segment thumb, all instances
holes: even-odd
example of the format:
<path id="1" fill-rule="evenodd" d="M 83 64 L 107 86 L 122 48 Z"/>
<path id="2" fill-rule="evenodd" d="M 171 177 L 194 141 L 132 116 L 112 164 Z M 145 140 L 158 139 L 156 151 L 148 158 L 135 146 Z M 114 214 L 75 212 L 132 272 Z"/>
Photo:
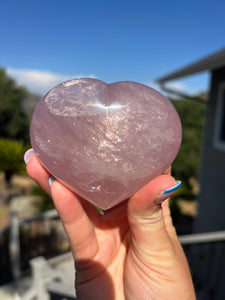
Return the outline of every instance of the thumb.
<path id="1" fill-rule="evenodd" d="M 167 231 L 168 225 L 168 219 L 165 225 L 164 215 L 166 218 L 169 214 L 163 214 L 163 209 L 169 209 L 165 206 L 161 206 L 162 202 L 174 193 L 178 189 L 182 182 L 176 180 L 172 177 L 168 175 L 161 175 L 153 180 L 145 186 L 133 196 L 129 199 L 128 206 L 128 220 L 130 225 L 132 237 L 136 247 L 143 254 L 152 253 L 152 254 L 164 251 L 168 251 L 168 248 L 173 247 L 169 234 Z"/>

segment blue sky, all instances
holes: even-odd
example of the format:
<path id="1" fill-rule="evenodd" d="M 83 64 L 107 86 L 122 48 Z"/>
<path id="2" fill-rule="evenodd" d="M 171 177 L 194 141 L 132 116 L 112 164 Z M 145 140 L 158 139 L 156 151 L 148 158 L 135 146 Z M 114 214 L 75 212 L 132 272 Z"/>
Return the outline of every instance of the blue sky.
<path id="1" fill-rule="evenodd" d="M 140 1 L 115 1 L 78 1 L 74 0 L 54 1 L 49 0 L 29 1 L 7 0 L 0 3 L 0 66 L 6 69 L 9 75 L 35 92 L 42 94 L 58 83 L 73 77 L 88 76 L 95 77 L 109 83 L 122 80 L 131 80 L 155 86 L 154 80 L 198 59 L 220 49 L 225 46 L 225 0 L 203 1 L 192 0 L 186 1 Z M 192 93 L 206 89 L 209 78 L 206 74 L 189 79 L 173 83 L 174 87 Z"/>

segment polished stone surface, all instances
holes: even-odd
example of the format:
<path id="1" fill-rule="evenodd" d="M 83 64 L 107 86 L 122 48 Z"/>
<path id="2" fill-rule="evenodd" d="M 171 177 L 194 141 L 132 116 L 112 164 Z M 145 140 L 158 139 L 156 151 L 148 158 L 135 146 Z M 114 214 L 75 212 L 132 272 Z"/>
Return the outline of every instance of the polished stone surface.
<path id="1" fill-rule="evenodd" d="M 148 182 L 168 168 L 175 158 L 179 150 L 182 136 L 182 131 L 179 117 L 171 102 L 162 95 L 150 87 L 134 82 L 120 82 L 108 84 L 96 79 L 83 78 L 67 81 L 57 86 L 44 96 L 37 106 L 32 118 L 30 130 L 32 147 L 43 165 L 47 170 L 72 190 L 82 197 L 103 209 L 111 208 L 132 195 Z"/>

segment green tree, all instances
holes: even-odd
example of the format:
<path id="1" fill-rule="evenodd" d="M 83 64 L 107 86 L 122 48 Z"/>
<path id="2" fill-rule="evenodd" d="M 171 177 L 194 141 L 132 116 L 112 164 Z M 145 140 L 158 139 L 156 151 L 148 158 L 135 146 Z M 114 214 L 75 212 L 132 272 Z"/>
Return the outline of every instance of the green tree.
<path id="1" fill-rule="evenodd" d="M 29 142 L 29 119 L 24 109 L 23 105 L 23 101 L 28 93 L 25 88 L 17 86 L 16 82 L 8 76 L 4 70 L 0 68 L 0 137 L 8 138 L 13 139 L 20 140 L 25 142 Z"/>
<path id="2" fill-rule="evenodd" d="M 6 182 L 10 185 L 11 178 L 14 173 L 21 174 L 25 174 L 25 164 L 23 160 L 23 158 L 24 154 L 27 149 L 22 142 L 16 141 L 9 139 L 4 138 L 0 138 L 0 170 L 4 172 L 5 176 Z"/>
<path id="3" fill-rule="evenodd" d="M 178 155 L 173 164 L 173 173 L 174 177 L 182 180 L 183 186 L 179 192 L 184 194 L 182 196 L 187 199 L 193 199 L 193 195 L 191 193 L 190 178 L 193 177 L 197 180 L 198 178 L 198 174 L 200 158 L 201 150 L 202 137 L 204 121 L 205 110 L 206 106 L 205 103 L 195 102 L 191 100 L 175 100 L 177 101 L 172 101 L 177 110 L 179 115 L 181 119 L 183 131 L 182 144 Z"/>

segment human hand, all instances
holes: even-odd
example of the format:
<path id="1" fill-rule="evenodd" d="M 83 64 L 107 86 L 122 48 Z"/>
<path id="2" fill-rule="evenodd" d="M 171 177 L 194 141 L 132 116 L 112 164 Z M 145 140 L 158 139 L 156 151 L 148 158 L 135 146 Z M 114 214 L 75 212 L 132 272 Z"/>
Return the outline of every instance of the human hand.
<path id="1" fill-rule="evenodd" d="M 191 277 L 186 259 L 171 220 L 167 195 L 161 193 L 179 184 L 169 175 L 164 174 L 154 179 L 128 200 L 111 209 L 103 216 L 92 205 L 75 194 L 57 180 L 53 181 L 50 188 L 48 181 L 50 175 L 42 166 L 35 155 L 32 155 L 27 164 L 27 171 L 30 177 L 35 181 L 52 197 L 69 239 L 75 262 L 76 274 L 76 291 L 78 299 L 99 299 L 104 300 L 121 299 L 157 299 L 188 300 L 195 299 L 195 295 Z"/>

